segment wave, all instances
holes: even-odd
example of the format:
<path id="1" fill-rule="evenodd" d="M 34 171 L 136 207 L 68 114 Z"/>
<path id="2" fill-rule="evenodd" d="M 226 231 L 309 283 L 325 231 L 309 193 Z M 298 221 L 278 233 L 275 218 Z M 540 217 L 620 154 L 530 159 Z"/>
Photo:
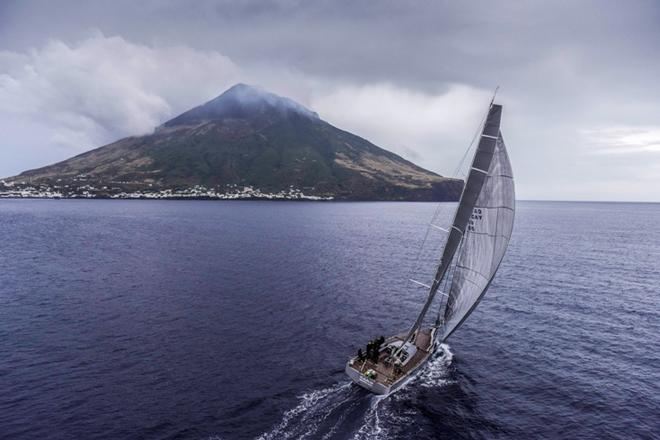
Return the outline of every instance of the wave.
<path id="1" fill-rule="evenodd" d="M 351 382 L 337 383 L 331 387 L 306 393 L 300 396 L 300 400 L 297 406 L 285 412 L 281 422 L 270 431 L 259 436 L 256 440 L 263 440 L 286 439 L 292 438 L 301 439 L 306 438 L 317 432 L 320 423 L 334 410 L 345 402 L 348 397 Z"/>
<path id="2" fill-rule="evenodd" d="M 413 397 L 418 387 L 425 388 L 445 387 L 450 382 L 448 370 L 454 356 L 447 344 L 441 344 L 440 349 L 419 372 L 414 375 L 396 392 L 387 396 L 378 396 L 370 394 L 348 381 L 335 384 L 330 387 L 305 393 L 299 397 L 298 404 L 284 413 L 281 421 L 268 432 L 262 434 L 255 440 L 304 439 L 316 438 L 327 440 L 338 438 L 349 438 L 353 440 L 380 440 L 389 438 L 390 431 L 398 426 L 407 426 L 412 416 L 401 403 Z"/>
<path id="3" fill-rule="evenodd" d="M 450 383 L 449 374 L 449 367 L 453 359 L 453 354 L 450 349 L 448 344 L 443 343 L 432 359 L 427 364 L 418 374 L 413 377 L 411 382 L 422 387 L 427 388 L 441 387 Z"/>

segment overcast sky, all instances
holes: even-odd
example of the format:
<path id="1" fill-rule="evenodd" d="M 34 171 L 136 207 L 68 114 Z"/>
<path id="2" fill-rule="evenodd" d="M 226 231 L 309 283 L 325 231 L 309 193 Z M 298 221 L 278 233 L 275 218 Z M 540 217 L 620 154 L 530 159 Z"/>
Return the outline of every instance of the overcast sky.
<path id="1" fill-rule="evenodd" d="M 451 175 L 477 128 L 496 85 L 501 86 L 497 101 L 504 105 L 502 130 L 509 149 L 520 199 L 660 201 L 660 2 L 656 1 L 473 1 L 240 1 L 24 1 L 1 0 L 0 5 L 0 177 L 59 161 L 127 135 L 145 134 L 164 121 L 217 95 L 236 82 L 252 83 L 299 101 L 333 124 L 359 135 L 424 167 L 444 175 Z"/>

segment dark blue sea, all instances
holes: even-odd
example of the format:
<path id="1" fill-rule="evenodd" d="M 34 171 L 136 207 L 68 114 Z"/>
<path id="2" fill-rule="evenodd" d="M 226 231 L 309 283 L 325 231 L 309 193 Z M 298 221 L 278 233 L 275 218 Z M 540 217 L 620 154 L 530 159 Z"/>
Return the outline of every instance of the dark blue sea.
<path id="1" fill-rule="evenodd" d="M 660 439 L 660 204 L 519 202 L 512 243 L 491 288 L 477 310 L 434 359 L 406 387 L 387 398 L 375 397 L 349 383 L 343 372 L 346 359 L 371 338 L 407 330 L 427 294 L 407 281 L 436 205 L 427 203 L 349 203 L 162 201 L 1 200 L 0 213 L 0 439 L 450 439 Z"/>

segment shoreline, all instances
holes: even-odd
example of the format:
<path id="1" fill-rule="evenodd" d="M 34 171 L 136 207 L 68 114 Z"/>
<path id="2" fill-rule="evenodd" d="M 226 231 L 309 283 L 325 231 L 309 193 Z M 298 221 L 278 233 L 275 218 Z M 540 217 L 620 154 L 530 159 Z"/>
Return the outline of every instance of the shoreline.
<path id="1" fill-rule="evenodd" d="M 283 202 L 319 202 L 323 203 L 344 202 L 405 202 L 409 203 L 413 202 L 418 203 L 457 203 L 459 200 L 432 200 L 388 199 L 356 199 L 326 198 L 313 199 L 309 198 L 278 198 L 256 197 L 227 198 L 207 197 L 108 197 L 58 197 L 36 196 L 28 196 L 24 197 L 18 196 L 0 196 L 0 201 L 5 200 L 114 200 L 125 201 L 129 200 L 136 201 L 143 201 L 147 200 L 152 201 L 187 201 L 185 200 L 196 201 L 241 202 L 254 201 Z"/>

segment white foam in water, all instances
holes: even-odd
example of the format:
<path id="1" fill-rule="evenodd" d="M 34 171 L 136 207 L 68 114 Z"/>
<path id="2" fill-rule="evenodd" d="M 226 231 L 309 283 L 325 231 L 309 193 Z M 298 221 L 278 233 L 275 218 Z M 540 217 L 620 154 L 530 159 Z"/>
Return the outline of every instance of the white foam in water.
<path id="1" fill-rule="evenodd" d="M 394 393 L 391 395 L 398 400 L 402 400 L 411 396 L 406 392 L 408 387 L 412 384 L 416 387 L 420 386 L 424 388 L 428 388 L 441 387 L 449 383 L 448 374 L 448 368 L 453 358 L 453 354 L 450 350 L 449 345 L 442 343 L 440 348 L 428 362 L 415 374 L 406 380 L 404 384 Z"/>
<path id="2" fill-rule="evenodd" d="M 256 440 L 267 440 L 296 438 L 300 439 L 314 434 L 320 422 L 335 408 L 345 402 L 342 398 L 337 402 L 334 398 L 350 388 L 351 382 L 337 383 L 333 386 L 325 389 L 312 391 L 304 394 L 300 397 L 300 403 L 295 407 L 285 412 L 282 420 L 272 431 L 263 434 Z M 291 426 L 292 421 L 296 420 L 296 426 Z"/>
<path id="3" fill-rule="evenodd" d="M 453 354 L 446 343 L 440 345 L 442 352 L 436 355 L 417 373 L 410 378 L 395 392 L 388 396 L 374 396 L 369 410 L 365 413 L 364 422 L 353 437 L 353 440 L 375 440 L 388 438 L 388 429 L 383 425 L 383 421 L 402 426 L 406 426 L 411 419 L 405 414 L 395 414 L 390 408 L 389 402 L 393 400 L 398 402 L 409 398 L 411 389 L 405 390 L 410 384 L 427 388 L 440 387 L 449 383 L 448 377 L 448 368 L 453 358 Z"/>
<path id="4" fill-rule="evenodd" d="M 364 416 L 364 421 L 362 425 L 355 434 L 352 439 L 355 440 L 366 440 L 387 439 L 387 431 L 381 424 L 379 413 L 379 407 L 382 401 L 388 397 L 386 396 L 372 396 L 370 406 Z"/>
<path id="5" fill-rule="evenodd" d="M 418 373 L 413 376 L 394 394 L 387 396 L 372 396 L 368 410 L 364 413 L 362 425 L 358 428 L 354 435 L 352 440 L 380 440 L 388 438 L 388 430 L 385 424 L 405 425 L 409 419 L 406 414 L 397 414 L 392 411 L 388 400 L 399 402 L 410 397 L 410 384 L 426 388 L 441 387 L 449 383 L 448 376 L 448 367 L 453 359 L 453 355 L 447 344 L 441 344 L 441 352 L 435 355 Z M 351 382 L 344 382 L 325 389 L 312 391 L 302 395 L 297 406 L 285 412 L 281 422 L 270 431 L 259 436 L 257 440 L 266 440 L 318 438 L 320 425 L 328 416 L 334 410 L 340 406 L 348 403 L 349 396 L 347 392 L 351 386 Z M 339 417 L 334 426 L 321 439 L 330 439 L 342 425 L 350 411 L 344 411 Z"/>
<path id="6" fill-rule="evenodd" d="M 442 352 L 433 357 L 421 371 L 413 378 L 413 382 L 425 388 L 441 387 L 449 383 L 448 376 L 448 368 L 453 358 L 453 354 L 450 350 L 448 345 L 443 343 L 439 346 Z"/>

